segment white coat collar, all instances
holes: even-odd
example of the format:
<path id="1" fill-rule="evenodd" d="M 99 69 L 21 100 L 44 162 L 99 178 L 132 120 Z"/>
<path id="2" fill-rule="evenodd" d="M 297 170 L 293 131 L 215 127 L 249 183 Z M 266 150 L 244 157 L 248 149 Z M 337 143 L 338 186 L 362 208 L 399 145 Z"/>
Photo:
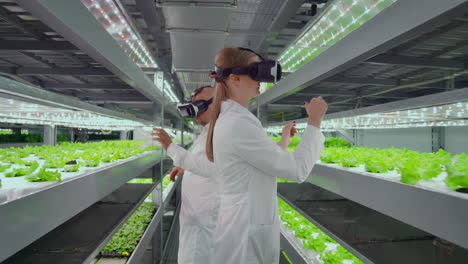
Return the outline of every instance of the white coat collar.
<path id="1" fill-rule="evenodd" d="M 228 109 L 232 109 L 236 111 L 243 112 L 249 112 L 248 109 L 243 106 L 237 102 L 230 99 L 226 99 L 228 100 L 222 102 L 221 107 L 221 113 L 222 113 L 228 110 Z"/>

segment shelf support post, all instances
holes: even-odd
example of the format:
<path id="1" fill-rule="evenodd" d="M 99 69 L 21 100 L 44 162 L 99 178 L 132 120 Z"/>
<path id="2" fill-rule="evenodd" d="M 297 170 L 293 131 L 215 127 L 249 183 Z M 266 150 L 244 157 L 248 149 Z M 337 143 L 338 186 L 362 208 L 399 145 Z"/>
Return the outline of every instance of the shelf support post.
<path id="1" fill-rule="evenodd" d="M 120 131 L 120 140 L 127 140 L 128 138 L 128 131 Z"/>
<path id="2" fill-rule="evenodd" d="M 50 146 L 56 145 L 56 141 L 57 133 L 56 127 L 53 125 L 46 125 L 44 126 L 44 130 L 43 139 L 44 145 L 52 145 Z"/>

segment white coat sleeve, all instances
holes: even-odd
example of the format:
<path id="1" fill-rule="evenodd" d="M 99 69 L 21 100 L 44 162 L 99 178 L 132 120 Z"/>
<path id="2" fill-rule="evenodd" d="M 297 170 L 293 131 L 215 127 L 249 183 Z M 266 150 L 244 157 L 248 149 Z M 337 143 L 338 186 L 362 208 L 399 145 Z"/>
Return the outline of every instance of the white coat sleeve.
<path id="1" fill-rule="evenodd" d="M 181 147 L 177 145 L 172 143 L 167 150 L 167 154 L 173 159 L 173 164 L 186 170 L 203 177 L 207 177 L 213 174 L 215 169 L 215 164 L 209 161 L 205 153 L 200 153 L 196 154 L 192 153 Z"/>
<path id="2" fill-rule="evenodd" d="M 241 128 L 235 130 L 232 135 L 234 142 L 234 149 L 236 149 L 236 154 L 248 163 L 267 174 L 287 180 L 301 183 L 306 180 L 324 148 L 324 137 L 319 128 L 310 125 L 306 128 L 301 141 L 293 154 L 284 150 L 268 137 L 263 127 L 250 118 L 242 117 L 236 121 L 236 127 Z"/>

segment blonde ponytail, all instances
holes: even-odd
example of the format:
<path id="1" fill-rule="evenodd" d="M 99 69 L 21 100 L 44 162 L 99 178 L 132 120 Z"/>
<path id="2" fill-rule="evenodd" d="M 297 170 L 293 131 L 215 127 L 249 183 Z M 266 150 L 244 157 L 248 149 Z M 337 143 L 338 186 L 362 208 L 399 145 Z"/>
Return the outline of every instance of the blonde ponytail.
<path id="1" fill-rule="evenodd" d="M 214 128 L 221 111 L 221 103 L 227 99 L 227 87 L 224 81 L 216 83 L 215 89 L 215 93 L 212 112 L 211 115 L 208 134 L 206 144 L 206 152 L 207 156 L 210 161 L 214 162 L 213 141 L 214 132 Z"/>

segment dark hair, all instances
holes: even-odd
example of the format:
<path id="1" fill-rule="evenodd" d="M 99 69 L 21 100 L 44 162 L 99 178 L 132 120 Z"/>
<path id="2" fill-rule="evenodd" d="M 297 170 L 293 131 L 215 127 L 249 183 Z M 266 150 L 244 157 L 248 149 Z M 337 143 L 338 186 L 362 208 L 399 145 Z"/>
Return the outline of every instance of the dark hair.
<path id="1" fill-rule="evenodd" d="M 201 87 L 200 87 L 194 90 L 190 98 L 190 101 L 192 101 L 194 97 L 201 93 L 205 88 L 214 88 L 211 86 L 203 86 Z"/>

